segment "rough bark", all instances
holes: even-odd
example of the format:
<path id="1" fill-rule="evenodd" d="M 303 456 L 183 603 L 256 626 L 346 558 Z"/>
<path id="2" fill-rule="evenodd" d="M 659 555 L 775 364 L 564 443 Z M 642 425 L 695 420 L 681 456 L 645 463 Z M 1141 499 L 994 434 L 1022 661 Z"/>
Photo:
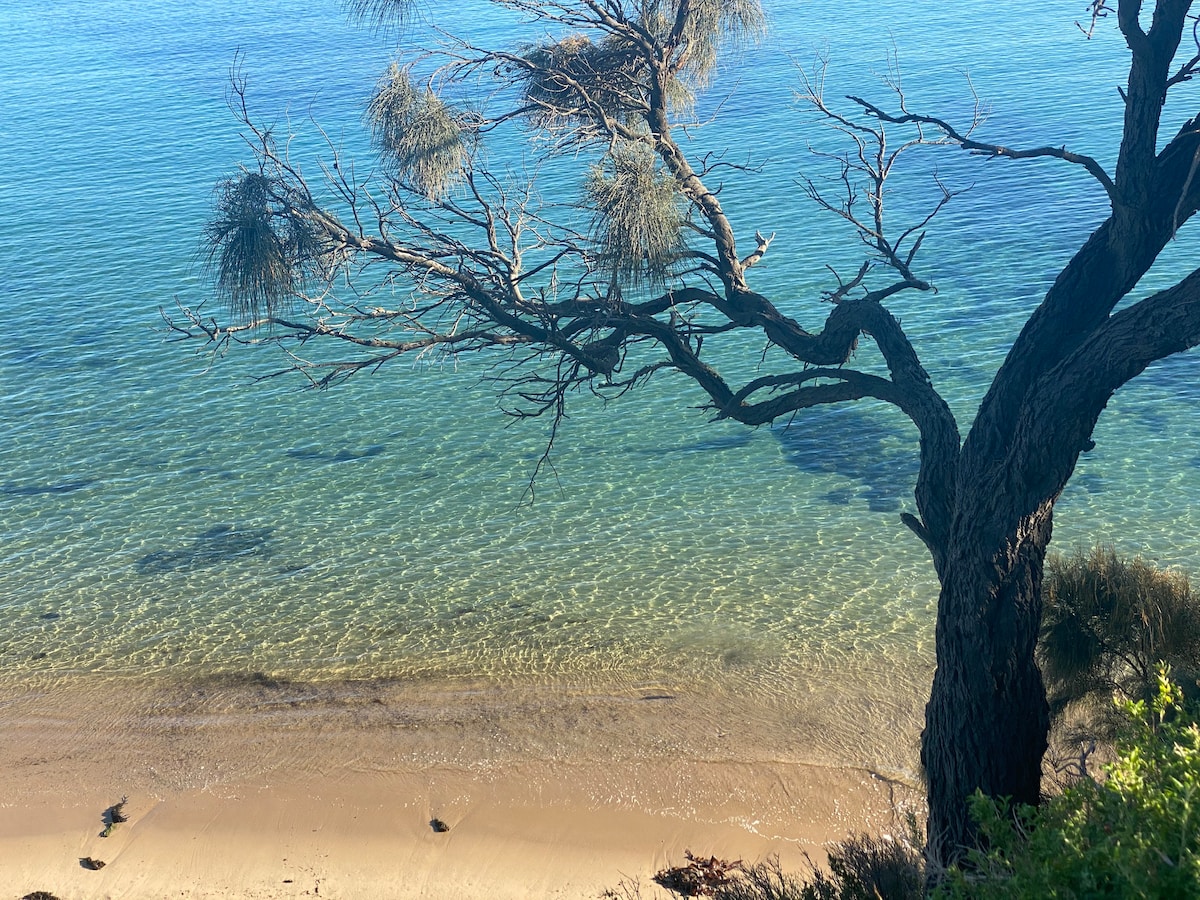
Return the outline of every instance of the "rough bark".
<path id="1" fill-rule="evenodd" d="M 1194 118 L 1156 153 L 1163 102 L 1170 87 L 1191 77 L 1195 56 L 1170 73 L 1190 4 L 1184 0 L 1159 0 L 1147 32 L 1139 24 L 1140 3 L 1124 0 L 1119 5 L 1119 23 L 1132 55 L 1121 149 L 1113 182 L 1101 181 L 1113 202 L 1112 213 L 1065 267 L 1023 329 L 989 389 L 957 462 L 957 485 L 940 594 L 936 637 L 938 666 L 927 711 L 921 751 L 929 786 L 929 856 L 935 866 L 953 862 L 976 840 L 965 802 L 974 791 L 1034 804 L 1040 795 L 1040 763 L 1047 743 L 1048 719 L 1044 688 L 1033 658 L 1041 614 L 1040 587 L 1045 549 L 1051 534 L 1053 505 L 1074 470 L 1079 454 L 1088 448 L 1097 419 L 1114 392 L 1153 361 L 1200 343 L 1200 273 L 1114 314 L 1196 206 L 1197 129 Z"/>
<path id="2" fill-rule="evenodd" d="M 953 862 L 974 837 L 965 801 L 977 790 L 1034 805 L 1039 800 L 1041 759 L 1046 748 L 1049 718 L 1043 683 L 1033 657 L 1041 613 L 1040 589 L 1044 556 L 1051 532 L 1052 503 L 1046 500 L 1034 514 L 1017 518 L 1017 525 L 999 546 L 987 536 L 988 529 L 966 526 L 956 530 L 943 577 L 936 630 L 938 659 L 922 743 L 922 762 L 928 775 L 928 854 L 935 867 Z"/>

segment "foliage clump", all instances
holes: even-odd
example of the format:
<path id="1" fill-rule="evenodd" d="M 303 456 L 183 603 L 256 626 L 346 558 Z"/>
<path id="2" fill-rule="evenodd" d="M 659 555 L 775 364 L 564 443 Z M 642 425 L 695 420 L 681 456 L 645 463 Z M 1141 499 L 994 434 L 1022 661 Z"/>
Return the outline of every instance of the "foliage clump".
<path id="1" fill-rule="evenodd" d="M 874 837 L 862 833 L 832 845 L 828 852 L 828 871 L 811 863 L 808 878 L 785 872 L 776 857 L 753 865 L 726 862 L 713 857 L 707 860 L 687 854 L 688 864 L 660 871 L 653 880 L 676 896 L 701 896 L 724 900 L 920 900 L 924 895 L 924 873 L 921 853 L 912 841 L 888 836 Z M 638 885 L 623 882 L 618 889 L 605 892 L 602 896 L 611 900 L 642 900 Z"/>
<path id="2" fill-rule="evenodd" d="M 528 117 L 535 126 L 556 132 L 566 128 L 585 130 L 575 138 L 586 138 L 608 133 L 607 127 L 595 127 L 603 117 L 628 126 L 637 123 L 655 103 L 651 92 L 659 92 L 676 111 L 691 107 L 694 88 L 707 85 L 725 47 L 752 44 L 766 32 L 766 18 L 759 0 L 691 0 L 682 11 L 680 0 L 643 0 L 630 11 L 637 13 L 624 23 L 640 38 L 632 42 L 625 28 L 596 41 L 576 32 L 552 41 L 525 47 L 521 54 L 522 64 L 506 67 L 506 72 L 522 82 Z M 653 79 L 644 56 L 646 39 L 670 52 L 670 79 Z"/>
<path id="3" fill-rule="evenodd" d="M 1068 556 L 1051 555 L 1047 560 L 1043 592 L 1044 608 L 1038 655 L 1053 715 L 1061 714 L 1068 706 L 1077 705 L 1088 711 L 1104 735 L 1111 735 L 1113 695 L 1129 699 L 1147 698 L 1157 690 L 1157 667 L 1166 663 L 1181 683 L 1193 682 L 1200 671 L 1200 596 L 1193 592 L 1186 573 L 1160 569 L 1138 557 L 1124 559 L 1110 547 L 1098 547 L 1086 553 L 1080 549 Z"/>
<path id="4" fill-rule="evenodd" d="M 536 127 L 553 132 L 565 127 L 580 127 L 597 118 L 606 117 L 624 123 L 631 121 L 632 114 L 645 108 L 645 65 L 636 48 L 611 36 L 596 42 L 581 34 L 571 34 L 557 41 L 526 47 L 522 54 L 525 65 L 509 69 L 511 73 L 521 79 L 530 123 Z"/>
<path id="5" fill-rule="evenodd" d="M 329 254 L 327 236 L 309 216 L 315 208 L 304 190 L 279 178 L 273 178 L 262 172 L 245 171 L 217 185 L 213 216 L 204 232 L 210 249 L 209 262 L 214 271 L 218 293 L 226 299 L 232 316 L 239 319 L 256 318 L 263 314 L 272 315 L 298 295 L 308 277 L 325 270 Z"/>
<path id="6" fill-rule="evenodd" d="M 406 180 L 419 193 L 430 199 L 441 198 L 460 176 L 467 156 L 467 146 L 462 125 L 450 108 L 432 90 L 419 88 L 412 81 L 409 70 L 393 64 L 378 86 L 366 110 L 377 148 L 401 178 Z"/>
<path id="7" fill-rule="evenodd" d="M 920 900 L 924 895 L 924 873 L 921 853 L 911 841 L 885 836 L 875 837 L 861 833 L 835 845 L 828 852 L 828 874 L 814 866 L 811 879 L 796 896 L 800 900 Z M 774 900 L 775 895 L 761 893 L 732 897 L 728 900 L 753 900 L 760 895 L 765 900 Z M 778 895 L 781 900 L 787 895 Z"/>
<path id="8" fill-rule="evenodd" d="M 976 794 L 971 806 L 987 849 L 972 852 L 965 867 L 951 870 L 936 896 L 944 898 L 1131 898 L 1179 898 L 1200 896 L 1200 819 L 1195 812 L 1200 793 L 1200 728 L 1196 723 L 1197 707 L 1186 705 L 1181 689 L 1169 681 L 1163 668 L 1156 676 L 1156 691 L 1149 700 L 1125 700 L 1119 705 L 1125 719 L 1118 741 L 1118 758 L 1107 767 L 1104 780 L 1083 779 L 1039 807 L 1008 808 L 1007 804 Z"/>
<path id="9" fill-rule="evenodd" d="M 674 178 L 663 170 L 652 151 L 641 144 L 621 144 L 607 158 L 593 166 L 586 187 L 588 202 L 594 211 L 593 234 L 601 265 L 611 270 L 619 282 L 636 284 L 645 281 L 658 284 L 666 277 L 683 247 L 681 201 Z"/>
<path id="10" fill-rule="evenodd" d="M 677 0 L 650 0 L 643 4 L 640 24 L 664 42 L 672 41 L 672 33 L 683 49 L 680 60 L 681 73 L 698 86 L 706 84 L 717 64 L 721 50 L 731 44 L 735 46 L 751 43 L 761 37 L 766 29 L 766 18 L 759 0 L 691 0 L 685 17 L 681 21 L 679 14 L 681 3 Z"/>

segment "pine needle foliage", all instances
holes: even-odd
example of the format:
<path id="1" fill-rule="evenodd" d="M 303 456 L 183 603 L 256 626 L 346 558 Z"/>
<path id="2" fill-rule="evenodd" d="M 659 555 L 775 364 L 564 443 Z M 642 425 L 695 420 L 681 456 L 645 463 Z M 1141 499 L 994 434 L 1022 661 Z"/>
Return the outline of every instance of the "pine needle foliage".
<path id="1" fill-rule="evenodd" d="M 467 148 L 461 124 L 450 109 L 432 90 L 417 87 L 412 81 L 409 70 L 393 64 L 378 86 L 367 108 L 367 116 L 377 148 L 399 176 L 428 198 L 435 200 L 444 196 L 460 176 L 467 158 Z"/>
<path id="2" fill-rule="evenodd" d="M 756 0 L 689 0 L 684 18 L 679 22 L 679 13 L 684 0 L 642 0 L 640 17 L 641 25 L 654 34 L 666 40 L 678 26 L 681 51 L 679 57 L 681 72 L 693 86 L 700 87 L 708 84 L 723 50 L 742 48 L 756 43 L 766 33 L 767 21 L 761 3 Z"/>
<path id="3" fill-rule="evenodd" d="M 307 276 L 323 266 L 327 253 L 322 233 L 303 215 L 311 206 L 307 199 L 280 181 L 258 172 L 246 172 L 218 184 L 213 216 L 205 229 L 209 265 L 214 271 L 218 294 L 225 298 L 233 319 L 247 320 L 274 315 L 295 299 Z"/>
<path id="4" fill-rule="evenodd" d="M 510 68 L 509 73 L 522 81 L 531 124 L 554 132 L 581 126 L 605 116 L 620 122 L 634 121 L 648 106 L 647 94 L 652 90 L 644 47 L 612 35 L 595 42 L 580 34 L 572 34 L 555 41 L 525 48 L 522 54 L 529 66 Z M 673 109 L 681 111 L 691 106 L 694 88 L 707 86 L 723 50 L 755 43 L 766 31 L 766 17 L 758 0 L 691 0 L 681 14 L 682 0 L 643 0 L 630 11 L 637 28 L 662 46 L 672 48 L 674 75 L 659 86 Z"/>
<path id="5" fill-rule="evenodd" d="M 586 187 L 588 205 L 594 210 L 593 233 L 601 266 L 610 269 L 618 282 L 637 285 L 662 283 L 669 275 L 682 247 L 682 201 L 675 180 L 662 169 L 657 158 L 649 148 L 635 143 L 617 144 L 612 152 L 592 168 Z"/>
<path id="6" fill-rule="evenodd" d="M 555 132 L 606 116 L 621 122 L 629 121 L 634 110 L 645 107 L 644 66 L 635 48 L 615 38 L 608 38 L 595 43 L 582 34 L 573 34 L 556 41 L 524 48 L 522 55 L 529 66 L 511 69 L 511 74 L 521 79 L 530 122 L 535 127 Z"/>
<path id="7" fill-rule="evenodd" d="M 408 23 L 414 14 L 416 6 L 415 0 L 346 0 L 345 4 L 351 16 L 373 27 L 382 28 L 393 25 L 402 26 Z"/>
<path id="8" fill-rule="evenodd" d="M 1069 556 L 1049 555 L 1043 589 L 1044 609 L 1038 656 L 1053 711 L 1060 711 L 1073 702 L 1092 701 L 1098 709 L 1109 709 L 1114 693 L 1133 700 L 1147 695 L 1157 685 L 1156 669 L 1161 663 L 1171 666 L 1179 679 L 1193 679 L 1200 670 L 1200 600 L 1185 573 L 1157 568 L 1141 558 L 1124 559 L 1110 547 L 1097 547 L 1086 553 L 1079 549 Z"/>

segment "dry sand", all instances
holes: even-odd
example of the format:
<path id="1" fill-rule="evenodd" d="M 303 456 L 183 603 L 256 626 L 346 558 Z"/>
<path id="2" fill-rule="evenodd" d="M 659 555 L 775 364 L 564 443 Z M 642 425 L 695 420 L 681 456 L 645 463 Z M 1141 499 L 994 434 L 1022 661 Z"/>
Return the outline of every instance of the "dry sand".
<path id="1" fill-rule="evenodd" d="M 805 852 L 820 860 L 825 844 L 858 829 L 901 831 L 903 810 L 919 810 L 919 792 L 904 777 L 820 757 L 819 742 L 792 746 L 793 712 L 749 707 L 745 702 L 658 686 L 444 685 L 381 684 L 299 685 L 260 679 L 219 679 L 184 687 L 133 681 L 79 679 L 68 685 L 25 686 L 0 695 L 0 900 L 43 889 L 65 900 L 92 898 L 594 898 L 623 879 L 641 881 L 644 896 L 656 896 L 650 879 L 658 869 L 682 863 L 684 851 L 750 861 L 777 854 L 786 867 L 803 868 Z M 890 737 L 903 770 L 915 737 L 910 714 Z M 103 810 L 124 796 L 129 820 L 101 838 Z M 107 863 L 97 872 L 80 865 L 85 856 Z M 436 816 L 451 827 L 439 834 L 429 824 Z"/>

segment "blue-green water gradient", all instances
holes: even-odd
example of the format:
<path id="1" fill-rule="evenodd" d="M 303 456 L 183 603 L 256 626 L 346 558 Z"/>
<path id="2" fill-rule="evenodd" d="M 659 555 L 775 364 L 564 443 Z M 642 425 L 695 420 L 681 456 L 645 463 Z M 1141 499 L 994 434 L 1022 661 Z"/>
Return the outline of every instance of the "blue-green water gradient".
<path id="1" fill-rule="evenodd" d="M 705 419 L 695 388 L 669 376 L 610 406 L 578 397 L 530 506 L 527 484 L 548 437 L 544 422 L 513 424 L 499 412 L 483 360 L 402 362 L 326 393 L 302 392 L 296 379 L 249 380 L 286 362 L 269 349 L 211 362 L 188 345 L 164 341 L 159 306 L 201 303 L 209 290 L 197 252 L 214 184 L 250 157 L 224 102 L 229 68 L 240 55 L 255 113 L 299 134 L 295 151 L 314 173 L 320 125 L 335 145 L 361 150 L 361 111 L 397 37 L 353 27 L 333 0 L 245 5 L 228 0 L 68 0 L 0 7 L 7 52 L 0 57 L 0 388 L 4 428 L 0 457 L 0 683 L 44 683 L 101 675 L 181 677 L 260 672 L 279 678 L 718 679 L 782 699 L 811 677 L 917 680 L 930 664 L 936 584 L 923 549 L 898 520 L 912 504 L 916 431 L 894 411 L 869 405 L 817 411 L 786 426 L 750 430 Z M 812 329 L 820 326 L 830 265 L 853 272 L 859 257 L 855 241 L 806 202 L 795 180 L 830 137 L 793 99 L 799 66 L 829 53 L 828 95 L 884 96 L 889 52 L 896 51 L 911 105 L 963 121 L 975 91 L 992 107 L 981 136 L 1017 146 L 1066 145 L 1112 166 L 1121 110 L 1117 90 L 1127 55 L 1110 22 L 1089 42 L 1075 26 L 1081 2 L 820 2 L 768 4 L 774 30 L 764 44 L 726 67 L 698 106 L 697 149 L 722 149 L 759 170 L 727 177 L 721 198 L 746 246 L 756 229 L 778 235 L 753 284 Z M 969 191 L 946 208 L 927 237 L 923 266 L 939 293 L 899 298 L 893 306 L 965 429 L 993 371 L 1055 273 L 1104 214 L 1104 192 L 1080 168 L 1053 161 L 984 161 L 945 149 L 919 151 L 896 176 L 893 209 L 910 216 L 935 195 L 930 173 Z M 1113 401 L 1059 506 L 1055 547 L 1107 541 L 1165 564 L 1200 570 L 1200 358 L 1191 353 L 1154 366 Z M 519 33 L 471 1 L 427 6 L 450 31 L 471 29 L 482 43 Z M 1196 258 L 1197 241 L 1185 229 L 1140 291 L 1177 277 Z M 547 199 L 573 199 L 579 187 L 557 173 L 539 187 Z"/>

